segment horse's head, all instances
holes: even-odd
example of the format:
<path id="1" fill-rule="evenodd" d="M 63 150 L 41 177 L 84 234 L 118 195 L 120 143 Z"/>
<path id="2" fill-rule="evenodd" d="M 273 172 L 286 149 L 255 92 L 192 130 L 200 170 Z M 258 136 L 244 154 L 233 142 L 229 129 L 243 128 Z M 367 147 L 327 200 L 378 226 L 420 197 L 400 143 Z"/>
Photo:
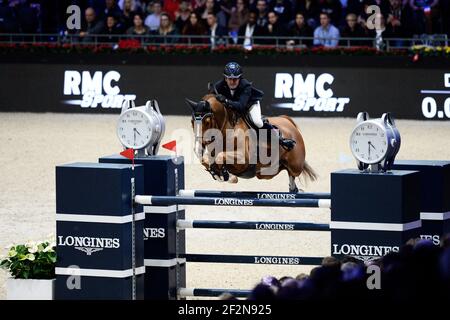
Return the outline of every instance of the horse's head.
<path id="1" fill-rule="evenodd" d="M 207 100 L 202 100 L 198 102 L 193 101 L 189 99 L 186 99 L 186 103 L 191 107 L 192 111 L 192 117 L 191 122 L 195 137 L 195 145 L 194 150 L 198 157 L 202 156 L 205 146 L 212 142 L 204 141 L 203 137 L 206 130 L 212 128 L 213 122 L 213 114 L 211 108 L 211 106 Z"/>
<path id="2" fill-rule="evenodd" d="M 198 102 L 196 102 L 186 98 L 185 100 L 187 104 L 191 107 L 192 111 L 192 120 L 198 120 L 202 121 L 205 118 L 211 115 L 212 110 L 211 109 L 210 103 L 206 100 L 202 100 Z"/>
<path id="3" fill-rule="evenodd" d="M 206 146 L 214 141 L 216 137 L 204 133 L 210 129 L 217 129 L 221 131 L 223 130 L 226 119 L 226 113 L 225 108 L 216 98 L 214 94 L 206 94 L 200 102 L 195 102 L 189 99 L 186 99 L 186 103 L 192 108 L 192 118 L 191 122 L 195 136 L 195 151 L 199 156 Z M 211 132 L 209 133 L 213 134 L 215 133 Z"/>

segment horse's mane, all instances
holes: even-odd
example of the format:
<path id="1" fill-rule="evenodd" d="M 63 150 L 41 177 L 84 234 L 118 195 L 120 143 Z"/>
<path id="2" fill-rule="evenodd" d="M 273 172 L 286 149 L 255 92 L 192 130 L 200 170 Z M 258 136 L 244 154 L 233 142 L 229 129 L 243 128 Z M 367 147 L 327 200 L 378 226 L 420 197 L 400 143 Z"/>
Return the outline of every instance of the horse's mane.
<path id="1" fill-rule="evenodd" d="M 227 108 L 220 102 L 216 99 L 216 95 L 212 93 L 208 93 L 201 99 L 209 102 L 210 102 L 210 103 L 213 114 L 215 110 L 218 110 L 212 106 L 221 106 L 225 112 L 227 121 L 233 126 L 235 125 L 237 121 L 239 116 L 237 112 L 233 109 Z M 213 101 L 209 101 L 210 97 L 215 99 Z"/>
<path id="2" fill-rule="evenodd" d="M 212 97 L 216 98 L 215 97 L 215 94 L 211 93 L 206 94 L 203 98 L 203 100 L 207 100 Z"/>

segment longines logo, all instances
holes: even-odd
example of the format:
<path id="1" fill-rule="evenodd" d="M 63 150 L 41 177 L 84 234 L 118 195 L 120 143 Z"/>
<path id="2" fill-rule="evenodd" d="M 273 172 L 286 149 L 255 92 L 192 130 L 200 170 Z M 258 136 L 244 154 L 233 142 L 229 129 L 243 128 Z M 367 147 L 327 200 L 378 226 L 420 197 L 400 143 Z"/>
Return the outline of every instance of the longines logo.
<path id="1" fill-rule="evenodd" d="M 257 196 L 258 199 L 295 199 L 295 195 L 293 194 L 287 194 L 269 193 L 258 193 Z"/>
<path id="2" fill-rule="evenodd" d="M 148 240 L 150 238 L 165 238 L 165 229 L 163 228 L 144 228 L 143 230 L 144 236 L 144 240 Z"/>
<path id="3" fill-rule="evenodd" d="M 73 247 L 77 250 L 81 251 L 85 253 L 89 256 L 96 252 L 102 251 L 104 249 L 116 249 L 120 247 L 120 239 L 116 238 L 104 238 L 88 237 L 66 236 L 67 237 L 62 236 L 58 236 L 58 246 L 64 246 Z"/>
<path id="4" fill-rule="evenodd" d="M 292 265 L 296 265 L 300 264 L 300 259 L 295 257 L 284 257 L 268 256 L 265 256 L 261 257 L 254 257 L 254 263 L 257 264 L 275 264 Z"/>
<path id="5" fill-rule="evenodd" d="M 79 250 L 86 253 L 86 255 L 90 255 L 89 256 L 96 252 L 103 250 L 103 248 L 96 248 L 80 247 L 75 247 L 75 249 Z"/>
<path id="6" fill-rule="evenodd" d="M 287 224 L 280 224 L 262 223 L 257 223 L 255 227 L 255 229 L 260 230 L 294 230 L 294 226 L 295 225 L 286 223 Z"/>
<path id="7" fill-rule="evenodd" d="M 383 246 L 365 245 L 343 244 L 341 245 L 337 244 L 333 244 L 332 248 L 332 255 L 344 255 L 351 256 L 360 260 L 365 261 L 370 261 L 375 260 L 387 254 L 392 251 L 393 252 L 399 252 L 399 246 Z"/>
<path id="8" fill-rule="evenodd" d="M 214 201 L 214 205 L 229 205 L 234 206 L 232 205 L 247 206 L 252 206 L 253 204 L 253 200 L 244 199 L 226 198 L 215 198 Z"/>
<path id="9" fill-rule="evenodd" d="M 431 240 L 433 244 L 439 246 L 440 244 L 440 235 L 420 235 L 420 238 L 423 239 L 427 240 Z"/>

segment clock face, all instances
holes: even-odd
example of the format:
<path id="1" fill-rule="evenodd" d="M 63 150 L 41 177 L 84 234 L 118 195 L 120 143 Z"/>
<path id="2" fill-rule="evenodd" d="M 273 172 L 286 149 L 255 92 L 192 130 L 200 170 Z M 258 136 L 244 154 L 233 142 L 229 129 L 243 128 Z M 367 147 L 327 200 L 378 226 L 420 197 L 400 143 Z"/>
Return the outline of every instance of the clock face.
<path id="1" fill-rule="evenodd" d="M 379 125 L 369 122 L 363 122 L 355 128 L 351 136 L 350 143 L 352 153 L 361 162 L 369 164 L 374 164 L 380 162 L 385 156 L 388 150 L 387 139 L 385 131 Z"/>
<path id="2" fill-rule="evenodd" d="M 151 133 L 150 120 L 148 115 L 141 111 L 132 109 L 129 109 L 120 116 L 118 122 L 117 133 L 120 141 L 125 147 L 130 148 L 137 149 L 141 149 L 147 146 L 150 141 L 152 132 Z"/>

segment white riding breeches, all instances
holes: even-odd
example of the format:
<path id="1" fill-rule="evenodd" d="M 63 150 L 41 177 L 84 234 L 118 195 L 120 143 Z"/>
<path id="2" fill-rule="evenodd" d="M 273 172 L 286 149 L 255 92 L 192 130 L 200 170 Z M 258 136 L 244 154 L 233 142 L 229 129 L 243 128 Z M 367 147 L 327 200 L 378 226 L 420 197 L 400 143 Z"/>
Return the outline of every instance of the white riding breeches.
<path id="1" fill-rule="evenodd" d="M 263 127 L 262 115 L 261 114 L 261 109 L 259 101 L 256 102 L 256 103 L 252 105 L 249 109 L 249 117 L 250 119 L 256 127 L 261 128 Z"/>

